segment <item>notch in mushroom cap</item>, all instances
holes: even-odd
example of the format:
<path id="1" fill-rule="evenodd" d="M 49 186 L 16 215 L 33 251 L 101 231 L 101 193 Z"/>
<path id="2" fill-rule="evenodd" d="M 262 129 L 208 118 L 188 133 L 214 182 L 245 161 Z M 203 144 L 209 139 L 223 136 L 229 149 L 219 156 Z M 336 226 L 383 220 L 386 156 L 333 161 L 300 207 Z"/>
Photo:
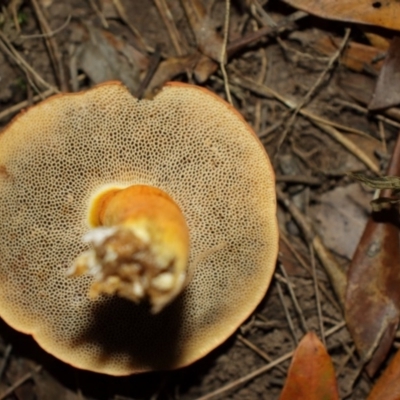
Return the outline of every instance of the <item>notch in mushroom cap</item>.
<path id="1" fill-rule="evenodd" d="M 266 153 L 251 129 L 237 111 L 214 94 L 199 87 L 177 83 L 168 84 L 153 100 L 137 100 L 118 82 L 109 82 L 82 93 L 54 96 L 15 118 L 0 135 L 0 315 L 14 328 L 33 336 L 45 350 L 76 367 L 114 375 L 122 375 L 158 369 L 178 368 L 194 362 L 228 338 L 254 309 L 265 294 L 272 276 L 277 255 L 278 231 L 276 217 L 274 175 Z M 141 298 L 149 299 L 156 314 L 151 312 Z M 69 278 L 68 271 L 80 276 Z M 116 293 L 135 301 L 123 300 Z"/>

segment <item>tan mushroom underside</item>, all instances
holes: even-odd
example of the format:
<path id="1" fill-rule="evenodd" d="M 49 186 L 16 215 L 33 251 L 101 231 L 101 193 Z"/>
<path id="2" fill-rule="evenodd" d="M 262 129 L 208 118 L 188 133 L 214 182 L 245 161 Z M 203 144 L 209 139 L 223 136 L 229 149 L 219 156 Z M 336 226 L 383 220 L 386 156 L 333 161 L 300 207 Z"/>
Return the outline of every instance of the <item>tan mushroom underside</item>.
<path id="1" fill-rule="evenodd" d="M 203 356 L 225 340 L 254 309 L 265 294 L 273 272 L 277 251 L 277 231 L 274 181 L 272 169 L 265 152 L 249 127 L 235 110 L 210 92 L 194 86 L 170 83 L 152 100 L 137 100 L 118 82 L 110 82 L 82 93 L 56 96 L 34 107 L 17 117 L 0 135 L 0 316 L 15 329 L 32 335 L 46 351 L 77 367 L 114 375 L 122 375 L 156 369 L 182 367 Z M 182 295 L 158 315 L 151 314 L 146 305 L 138 305 L 117 297 L 105 297 L 92 302 L 87 296 L 91 277 L 67 278 L 66 272 L 78 254 L 86 248 L 81 239 L 88 229 L 87 218 L 90 197 L 105 184 L 126 186 L 137 184 L 153 185 L 167 192 L 182 209 L 189 227 L 191 244 L 190 263 L 196 266 L 193 279 Z"/>

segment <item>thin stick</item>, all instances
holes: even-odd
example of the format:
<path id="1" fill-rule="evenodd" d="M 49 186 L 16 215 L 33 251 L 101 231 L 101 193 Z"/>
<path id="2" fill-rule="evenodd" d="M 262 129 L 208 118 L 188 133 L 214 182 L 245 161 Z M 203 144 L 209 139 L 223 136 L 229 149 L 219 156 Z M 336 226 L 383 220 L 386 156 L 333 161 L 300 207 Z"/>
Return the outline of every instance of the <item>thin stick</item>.
<path id="1" fill-rule="evenodd" d="M 276 35 L 283 32 L 294 28 L 294 22 L 299 20 L 310 15 L 302 11 L 298 11 L 293 13 L 279 23 L 275 26 L 266 26 L 261 28 L 255 32 L 250 33 L 243 37 L 230 43 L 227 49 L 228 56 L 232 55 L 239 50 L 244 48 L 249 45 L 259 40 L 263 37 L 269 35 Z"/>
<path id="2" fill-rule="evenodd" d="M 31 105 L 31 103 L 29 100 L 25 100 L 12 106 L 8 108 L 2 112 L 0 112 L 0 121 L 14 114 Z M 46 91 L 34 96 L 32 99 L 33 103 L 35 103 L 44 99 L 58 92 L 57 88 L 53 88 L 46 90 Z M 80 74 L 78 77 L 78 81 L 82 81 L 86 78 L 84 74 Z"/>
<path id="3" fill-rule="evenodd" d="M 346 354 L 341 362 L 338 367 L 335 368 L 335 373 L 336 377 L 339 377 L 343 370 L 350 360 L 354 357 L 355 347 L 355 346 L 350 347 L 352 348 L 347 348 L 349 347 L 343 343 L 342 345 L 346 352 Z"/>
<path id="4" fill-rule="evenodd" d="M 259 51 L 261 55 L 261 63 L 260 72 L 258 76 L 257 81 L 261 84 L 265 81 L 267 72 L 268 61 L 267 58 L 266 51 L 263 47 Z M 255 132 L 259 132 L 260 130 L 261 124 L 262 100 L 263 99 L 257 98 L 256 101 L 255 110 L 254 115 L 255 113 L 254 122 L 254 128 Z"/>
<path id="5" fill-rule="evenodd" d="M 276 178 L 276 182 L 280 182 L 294 184 L 300 184 L 312 186 L 319 186 L 323 184 L 322 180 L 316 177 L 303 175 L 277 175 Z"/>
<path id="6" fill-rule="evenodd" d="M 23 71 L 24 73 L 28 73 L 35 78 L 36 81 L 45 87 L 54 91 L 54 93 L 58 93 L 59 91 L 57 88 L 51 85 L 44 80 L 26 61 L 17 51 L 5 35 L 4 35 L 0 29 L 0 39 L 3 41 L 5 48 L 10 56 L 12 57 L 17 64 Z"/>
<path id="7" fill-rule="evenodd" d="M 386 138 L 384 125 L 382 121 L 380 120 L 378 120 L 379 133 L 381 138 L 381 142 L 384 153 L 388 154 L 387 153 L 387 149 Z"/>
<path id="8" fill-rule="evenodd" d="M 323 320 L 321 307 L 320 294 L 318 288 L 318 279 L 316 271 L 316 266 L 314 253 L 314 249 L 311 243 L 309 245 L 310 256 L 313 275 L 313 280 L 315 296 L 319 326 L 320 333 L 322 341 L 325 347 L 326 347 L 326 343 L 325 336 Z"/>
<path id="9" fill-rule="evenodd" d="M 124 7 L 120 1 L 121 0 L 112 0 L 115 8 L 116 9 L 120 19 L 125 23 L 139 42 L 139 44 L 143 47 L 141 48 L 147 51 L 147 52 L 152 53 L 155 51 L 152 47 L 148 46 L 140 32 L 136 29 L 134 25 L 130 23 L 130 22 L 126 17 L 127 13 Z"/>
<path id="10" fill-rule="evenodd" d="M 3 400 L 9 396 L 19 387 L 28 380 L 32 378 L 33 377 L 35 373 L 39 372 L 42 368 L 42 366 L 41 365 L 34 367 L 33 371 L 29 372 L 23 376 L 23 377 L 16 381 L 13 385 L 3 392 L 0 396 L 0 400 Z"/>
<path id="11" fill-rule="evenodd" d="M 220 66 L 223 77 L 226 96 L 229 103 L 233 105 L 230 91 L 229 86 L 228 76 L 225 67 L 227 57 L 226 52 L 227 44 L 229 33 L 230 6 L 230 0 L 226 0 L 225 3 L 226 7 L 225 8 L 225 16 L 224 31 L 224 35 L 221 50 L 220 62 Z"/>
<path id="12" fill-rule="evenodd" d="M 88 0 L 91 7 L 96 14 L 100 20 L 102 24 L 103 28 L 108 29 L 109 27 L 109 26 L 108 22 L 103 14 L 98 7 L 94 0 Z"/>
<path id="13" fill-rule="evenodd" d="M 284 194 L 277 186 L 277 195 L 278 199 L 286 208 L 290 213 L 295 221 L 302 231 L 307 241 L 311 243 L 326 272 L 330 279 L 331 284 L 343 310 L 344 308 L 344 302 L 347 279 L 345 274 L 332 255 L 324 245 L 320 237 L 315 232 L 311 224 L 289 198 L 286 194 Z"/>
<path id="14" fill-rule="evenodd" d="M 145 91 L 152 79 L 160 63 L 161 59 L 161 52 L 159 47 L 157 46 L 149 61 L 149 67 L 147 71 L 145 76 L 139 86 L 135 94 L 135 98 L 141 99 Z"/>
<path id="15" fill-rule="evenodd" d="M 335 99 L 336 103 L 346 106 L 363 113 L 363 114 L 367 114 L 371 115 L 371 117 L 375 118 L 378 120 L 386 123 L 397 128 L 400 128 L 400 123 L 391 119 L 378 114 L 371 114 L 368 109 L 359 105 L 355 103 L 349 102 L 345 100 L 339 99 Z"/>
<path id="16" fill-rule="evenodd" d="M 298 112 L 332 137 L 341 144 L 356 157 L 359 159 L 369 168 L 375 173 L 379 175 L 380 173 L 378 165 L 361 149 L 348 139 L 342 134 L 331 126 L 332 124 L 327 120 L 314 114 L 306 109 L 302 109 Z M 237 75 L 231 78 L 232 82 L 257 94 L 269 98 L 275 98 L 287 107 L 291 109 L 296 109 L 296 104 L 292 101 L 287 99 L 272 89 L 264 85 L 261 85 L 249 78 Z"/>
<path id="17" fill-rule="evenodd" d="M 256 353 L 266 361 L 270 363 L 271 362 L 273 362 L 273 359 L 265 352 L 257 346 L 247 339 L 240 334 L 238 334 L 237 337 L 241 342 Z M 286 371 L 281 365 L 277 365 L 277 369 L 279 369 L 282 373 L 286 375 Z"/>
<path id="18" fill-rule="evenodd" d="M 242 385 L 264 373 L 283 362 L 289 359 L 294 355 L 294 350 L 280 357 L 274 361 L 248 374 L 243 377 L 212 392 L 206 395 L 196 399 L 197 400 L 209 400 L 226 393 Z M 345 326 L 345 322 L 341 322 L 341 323 L 330 329 L 326 331 L 326 337 L 331 335 Z"/>
<path id="19" fill-rule="evenodd" d="M 1 379 L 3 375 L 9 359 L 12 349 L 12 345 L 10 344 L 8 344 L 6 348 L 4 353 L 2 362 L 0 368 L 0 379 Z"/>
<path id="20" fill-rule="evenodd" d="M 287 238 L 283 233 L 284 232 L 280 232 L 280 237 L 285 243 L 291 251 L 294 256 L 299 263 L 309 274 L 312 278 L 312 271 L 299 253 L 294 248 Z M 318 285 L 321 291 L 332 305 L 336 308 L 337 311 L 342 312 L 342 310 L 340 306 L 330 293 L 321 282 L 318 281 Z"/>
<path id="21" fill-rule="evenodd" d="M 296 117 L 299 112 L 309 101 L 328 73 L 332 68 L 339 58 L 344 48 L 347 44 L 351 31 L 349 28 L 346 28 L 346 32 L 343 40 L 337 51 L 335 53 L 330 59 L 327 65 L 313 85 L 306 94 L 303 98 L 297 105 L 294 109 L 292 115 L 289 120 L 284 131 L 281 136 L 278 142 L 277 149 L 277 154 L 279 150 L 296 118 Z"/>
<path id="22" fill-rule="evenodd" d="M 54 36 L 60 32 L 68 26 L 71 20 L 71 14 L 69 14 L 66 21 L 60 27 L 55 30 L 51 31 L 47 33 L 36 34 L 26 35 L 21 35 L 20 38 L 26 40 L 40 38 L 47 38 L 52 37 Z"/>
<path id="23" fill-rule="evenodd" d="M 288 275 L 284 267 L 283 263 L 279 263 L 279 267 L 281 271 L 287 282 L 287 287 L 291 297 L 293 303 L 298 315 L 299 316 L 301 325 L 304 332 L 305 333 L 309 330 L 307 324 L 300 306 L 297 299 Z"/>
<path id="24" fill-rule="evenodd" d="M 298 344 L 298 340 L 295 331 L 294 325 L 288 309 L 285 303 L 285 300 L 279 280 L 276 280 L 276 284 L 278 291 L 278 293 L 285 315 L 287 321 L 295 343 L 296 345 Z"/>
<path id="25" fill-rule="evenodd" d="M 45 35 L 44 39 L 55 71 L 57 80 L 60 86 L 62 92 L 68 92 L 68 86 L 63 65 L 61 53 L 57 44 L 54 38 L 51 34 L 51 30 L 49 25 L 37 1 L 38 0 L 31 0 L 33 7 L 39 21 L 40 26 L 42 31 Z"/>
<path id="26" fill-rule="evenodd" d="M 166 27 L 175 51 L 178 56 L 182 56 L 183 52 L 180 43 L 180 35 L 178 30 L 173 19 L 171 12 L 165 0 L 154 0 L 154 1 L 164 23 Z"/>

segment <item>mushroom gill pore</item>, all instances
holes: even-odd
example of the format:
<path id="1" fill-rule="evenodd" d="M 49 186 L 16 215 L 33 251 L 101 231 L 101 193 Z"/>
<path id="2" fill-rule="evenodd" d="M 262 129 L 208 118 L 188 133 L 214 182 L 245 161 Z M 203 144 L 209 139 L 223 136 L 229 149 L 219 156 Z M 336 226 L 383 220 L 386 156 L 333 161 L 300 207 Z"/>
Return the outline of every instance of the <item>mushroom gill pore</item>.
<path id="1" fill-rule="evenodd" d="M 32 335 L 45 350 L 62 360 L 79 368 L 114 375 L 124 375 L 152 370 L 179 368 L 195 361 L 226 340 L 251 313 L 265 295 L 275 266 L 278 244 L 274 175 L 266 153 L 251 129 L 237 111 L 211 92 L 195 86 L 175 83 L 167 84 L 153 100 L 136 100 L 119 82 L 108 82 L 81 93 L 57 95 L 18 115 L 0 134 L 0 316 L 16 330 Z M 101 295 L 91 299 L 88 294 L 94 278 L 88 274 L 71 278 L 68 274 L 78 256 L 91 248 L 82 239 L 90 230 L 89 216 L 93 195 L 108 187 L 126 188 L 138 185 L 152 187 L 166 193 L 181 210 L 187 225 L 190 240 L 188 268 L 190 279 L 180 294 L 157 314 L 150 312 L 147 302 L 136 303 L 115 295 Z"/>

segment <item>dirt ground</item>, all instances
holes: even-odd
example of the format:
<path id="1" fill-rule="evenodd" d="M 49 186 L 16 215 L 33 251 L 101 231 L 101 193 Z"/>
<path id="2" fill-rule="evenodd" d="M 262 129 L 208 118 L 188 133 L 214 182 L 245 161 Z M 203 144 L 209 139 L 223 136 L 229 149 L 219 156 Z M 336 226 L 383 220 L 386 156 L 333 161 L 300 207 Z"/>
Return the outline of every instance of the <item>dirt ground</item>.
<path id="1" fill-rule="evenodd" d="M 372 193 L 351 180 L 346 174 L 350 171 L 365 171 L 367 166 L 310 118 L 299 113 L 289 122 L 292 114 L 286 104 L 306 101 L 307 111 L 354 130 L 343 134 L 360 148 L 384 171 L 399 127 L 397 122 L 367 113 L 365 107 L 372 95 L 377 73 L 373 70 L 353 72 L 337 61 L 327 68 L 332 57 L 320 52 L 315 44 L 322 36 L 343 40 L 346 25 L 306 16 L 293 23 L 287 20 L 294 10 L 279 2 L 270 2 L 261 10 L 250 6 L 251 1 L 231 1 L 228 51 L 232 50 L 226 67 L 233 104 L 252 126 L 267 150 L 275 169 L 279 187 L 314 225 L 323 242 L 344 269 L 348 266 L 369 214 Z M 348 399 L 365 399 L 375 382 L 358 369 L 359 359 L 328 278 L 309 242 L 284 206 L 280 202 L 278 216 L 282 237 L 276 273 L 266 296 L 251 317 L 222 345 L 192 365 L 177 371 L 157 372 L 121 378 L 104 376 L 75 369 L 46 354 L 32 339 L 13 330 L 4 323 L 0 324 L 0 399 L 37 400 L 111 399 L 115 400 L 152 399 L 186 400 L 219 398 L 241 400 L 278 399 L 290 364 L 290 355 L 303 335 L 311 329 L 324 338 L 335 367 L 341 396 Z M 121 0 L 124 11 L 120 14 L 111 0 L 91 1 L 73 0 L 1 1 L 0 23 L 0 129 L 19 111 L 46 96 L 56 91 L 78 91 L 110 79 L 122 80 L 135 95 L 151 96 L 159 85 L 169 79 L 201 84 L 226 99 L 224 80 L 218 64 L 200 68 L 195 35 L 180 1 Z M 209 19 L 209 29 L 222 37 L 224 31 L 225 1 L 201 0 Z M 280 34 L 263 34 L 248 44 L 239 41 L 276 21 L 287 21 Z M 351 38 L 362 38 L 362 31 L 352 25 Z M 314 88 L 310 100 L 305 96 L 322 75 L 322 81 Z M 261 91 L 262 86 L 270 88 L 282 98 Z M 170 14 L 161 11 L 159 4 L 168 6 Z M 241 44 L 234 52 L 229 46 L 233 43 Z M 252 88 L 246 78 L 260 85 Z M 213 49 L 211 39 L 203 47 Z M 161 68 L 162 63 L 169 60 L 169 67 Z M 173 27 L 167 29 L 163 16 Z"/>

